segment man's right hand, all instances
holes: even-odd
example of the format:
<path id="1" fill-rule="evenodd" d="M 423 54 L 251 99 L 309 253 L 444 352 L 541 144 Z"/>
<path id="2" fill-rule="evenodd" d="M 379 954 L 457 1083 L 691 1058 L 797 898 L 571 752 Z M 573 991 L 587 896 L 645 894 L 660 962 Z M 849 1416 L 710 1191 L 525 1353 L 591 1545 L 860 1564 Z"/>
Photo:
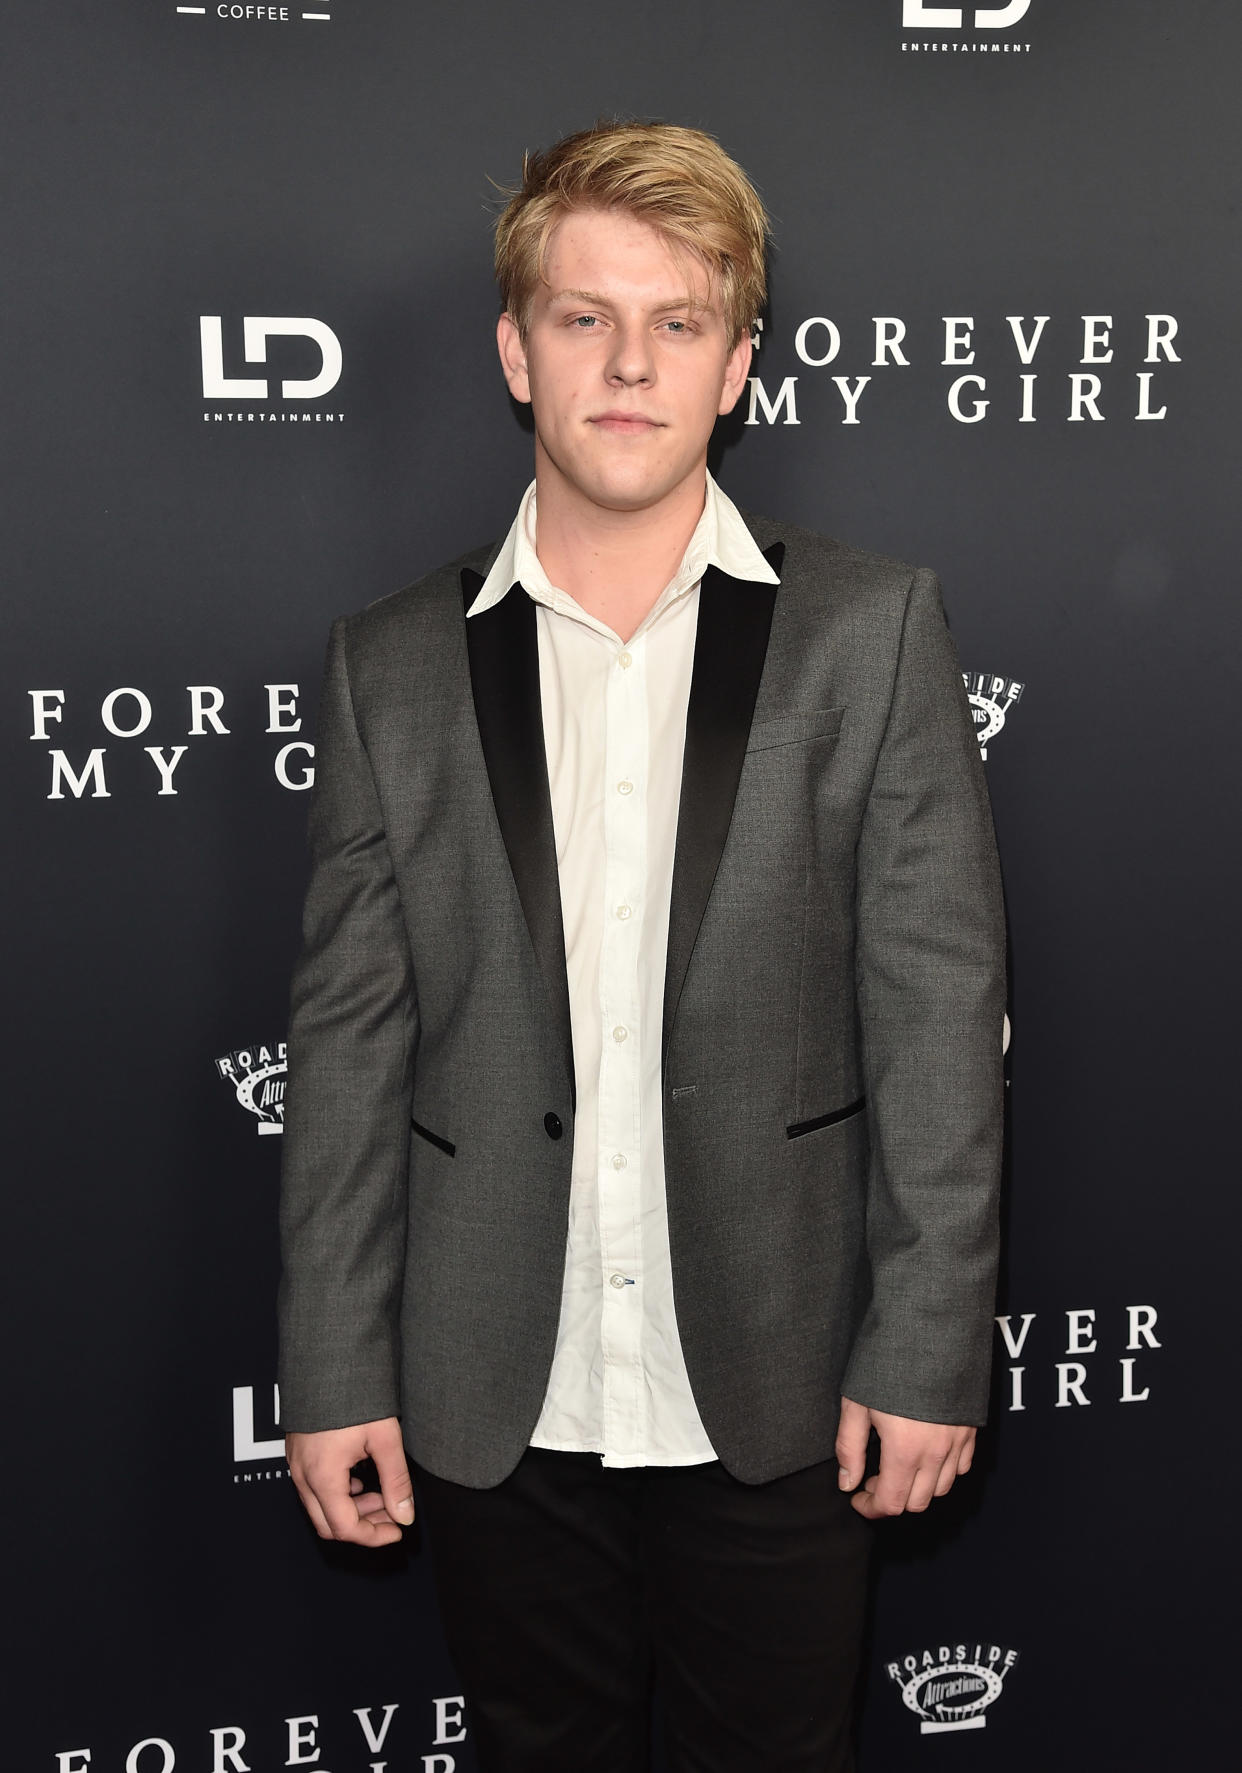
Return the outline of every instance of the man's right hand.
<path id="1" fill-rule="evenodd" d="M 286 1438 L 286 1453 L 291 1476 L 316 1532 L 323 1538 L 373 1547 L 399 1542 L 402 1528 L 414 1521 L 414 1502 L 398 1418 L 393 1417 L 354 1426 L 311 1433 L 290 1433 Z M 351 1467 L 368 1457 L 373 1460 L 379 1477 L 380 1492 L 365 1491 L 357 1478 L 351 1478 Z"/>

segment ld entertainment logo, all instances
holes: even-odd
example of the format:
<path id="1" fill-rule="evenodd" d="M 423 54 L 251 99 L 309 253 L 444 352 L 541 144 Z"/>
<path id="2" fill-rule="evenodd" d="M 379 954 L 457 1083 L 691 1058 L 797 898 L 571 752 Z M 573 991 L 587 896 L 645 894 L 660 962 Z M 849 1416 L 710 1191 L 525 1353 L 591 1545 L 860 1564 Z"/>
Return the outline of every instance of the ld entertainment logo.
<path id="1" fill-rule="evenodd" d="M 255 1387 L 251 1386 L 236 1386 L 232 1390 L 233 1457 L 235 1466 L 246 1466 L 257 1461 L 282 1461 L 276 1469 L 253 1473 L 248 1470 L 234 1473 L 234 1483 L 285 1478 L 287 1467 L 283 1464 L 285 1452 L 284 1440 L 279 1430 L 280 1414 L 279 1387 L 273 1383 L 271 1414 L 263 1426 L 274 1431 L 269 1435 L 260 1433 L 256 1417 Z"/>
<path id="2" fill-rule="evenodd" d="M 924 0 L 903 0 L 903 27 L 907 29 L 963 29 L 965 8 L 926 4 Z M 1029 11 L 1031 0 L 1009 0 L 1008 4 L 986 8 L 973 8 L 973 25 L 976 30 L 1006 30 L 1019 23 Z"/>
<path id="3" fill-rule="evenodd" d="M 928 1650 L 886 1664 L 887 1673 L 900 1687 L 904 1704 L 921 1719 L 920 1730 L 923 1735 L 986 1727 L 986 1709 L 1000 1696 L 1004 1678 L 1017 1661 L 1019 1652 L 993 1644 L 939 1646 L 935 1652 Z"/>
<path id="4" fill-rule="evenodd" d="M 268 364 L 268 340 L 274 337 L 308 339 L 318 348 L 320 363 L 316 374 L 301 378 L 283 377 L 278 385 L 283 400 L 305 401 L 318 400 L 335 388 L 341 377 L 343 362 L 341 344 L 332 329 L 320 320 L 308 317 L 244 316 L 242 325 L 243 359 L 247 367 Z M 203 397 L 209 400 L 265 401 L 270 396 L 270 379 L 265 376 L 234 376 L 225 374 L 222 316 L 216 315 L 200 316 L 200 339 Z M 262 413 L 260 419 L 305 422 L 313 418 L 335 422 L 341 414 L 314 415 L 305 411 L 294 414 Z M 254 420 L 255 412 L 228 416 Z M 214 414 L 204 413 L 205 418 L 226 416 L 217 410 Z"/>
<path id="5" fill-rule="evenodd" d="M 971 708 L 982 758 L 986 761 L 989 743 L 1001 732 L 1009 712 L 1019 699 L 1025 686 L 1020 682 L 992 674 L 962 672 Z"/>
<path id="6" fill-rule="evenodd" d="M 1025 18 L 1032 0 L 1010 0 L 1009 4 L 974 8 L 925 4 L 925 0 L 903 0 L 902 24 L 906 31 L 935 31 L 954 35 L 933 37 L 904 36 L 901 45 L 903 53 L 922 54 L 1003 54 L 1030 55 L 1031 43 L 1012 40 L 996 35 L 1010 30 Z"/>
<path id="7" fill-rule="evenodd" d="M 256 1132 L 260 1135 L 279 1135 L 283 1133 L 283 1112 L 287 1073 L 285 1041 L 278 1041 L 237 1050 L 215 1060 L 217 1075 L 233 1086 L 239 1105 L 257 1118 Z"/>

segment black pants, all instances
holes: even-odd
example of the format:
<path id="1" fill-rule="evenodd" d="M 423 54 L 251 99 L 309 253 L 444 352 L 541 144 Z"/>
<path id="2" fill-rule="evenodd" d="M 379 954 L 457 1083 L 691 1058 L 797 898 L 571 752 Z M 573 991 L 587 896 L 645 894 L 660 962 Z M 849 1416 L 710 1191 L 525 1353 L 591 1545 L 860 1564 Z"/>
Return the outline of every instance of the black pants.
<path id="1" fill-rule="evenodd" d="M 739 1483 L 716 1464 L 605 1470 L 597 1456 L 530 1449 L 512 1475 L 493 1490 L 470 1490 L 415 1468 L 415 1488 L 430 1540 L 442 1618 L 467 1705 L 469 1726 L 483 1773 L 640 1773 L 648 1767 L 649 1700 L 653 1667 L 667 1721 L 669 1769 L 685 1773 L 849 1773 L 851 1703 L 857 1670 L 871 1531 L 837 1489 L 837 1465 L 830 1461 L 756 1487 Z"/>

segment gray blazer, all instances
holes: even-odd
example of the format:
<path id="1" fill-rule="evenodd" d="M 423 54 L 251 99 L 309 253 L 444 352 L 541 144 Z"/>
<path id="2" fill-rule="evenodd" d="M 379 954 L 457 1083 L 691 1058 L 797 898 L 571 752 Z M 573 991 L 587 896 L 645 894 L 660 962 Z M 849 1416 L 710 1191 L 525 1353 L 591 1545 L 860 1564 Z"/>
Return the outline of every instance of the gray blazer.
<path id="1" fill-rule="evenodd" d="M 947 1424 L 983 1420 L 988 1378 L 1002 1120 L 1003 916 L 987 795 L 967 701 L 933 575 L 759 518 L 749 526 L 781 578 L 779 588 L 735 581 L 713 567 L 703 579 L 684 759 L 664 1003 L 664 1130 L 674 1297 L 689 1379 L 707 1433 L 727 1470 L 758 1483 L 832 1456 L 840 1398 Z M 281 1384 L 283 1426 L 310 1431 L 400 1414 L 408 1448 L 431 1471 L 474 1488 L 499 1483 L 526 1449 L 543 1403 L 558 1327 L 571 1171 L 573 1068 L 560 904 L 540 709 L 535 606 L 522 594 L 464 621 L 490 557 L 482 550 L 335 625 L 327 661 L 310 829 L 313 864 L 292 999 L 282 1201 Z"/>

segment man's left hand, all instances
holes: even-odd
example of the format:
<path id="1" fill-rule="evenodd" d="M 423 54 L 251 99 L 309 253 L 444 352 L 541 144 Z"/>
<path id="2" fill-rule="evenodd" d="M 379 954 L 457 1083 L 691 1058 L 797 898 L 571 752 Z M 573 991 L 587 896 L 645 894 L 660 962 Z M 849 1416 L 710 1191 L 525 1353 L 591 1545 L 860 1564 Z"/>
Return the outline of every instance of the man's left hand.
<path id="1" fill-rule="evenodd" d="M 855 1490 L 852 1506 L 869 1520 L 926 1510 L 934 1496 L 946 1495 L 957 1476 L 966 1474 L 972 1462 L 976 1435 L 974 1427 L 935 1424 L 885 1413 L 843 1398 L 836 1444 L 841 1490 Z M 863 1482 L 870 1429 L 877 1430 L 881 1454 L 879 1472 Z"/>

